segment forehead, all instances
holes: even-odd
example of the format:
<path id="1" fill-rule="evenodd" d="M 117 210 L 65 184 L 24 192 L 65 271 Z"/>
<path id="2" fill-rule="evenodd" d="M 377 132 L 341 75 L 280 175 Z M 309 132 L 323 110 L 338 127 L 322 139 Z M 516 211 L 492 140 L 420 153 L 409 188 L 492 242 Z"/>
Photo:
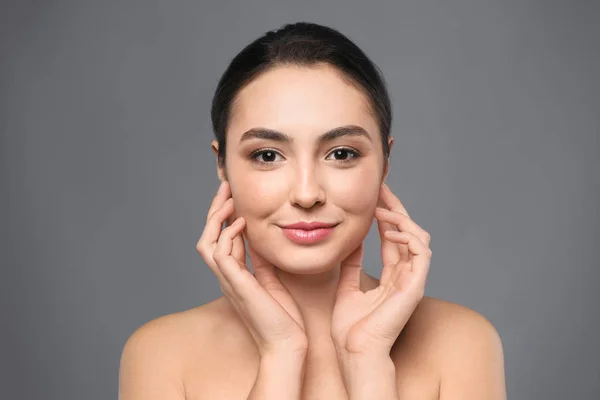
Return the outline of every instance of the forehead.
<path id="1" fill-rule="evenodd" d="M 309 67 L 301 66 L 279 66 L 260 75 L 241 90 L 236 97 L 232 110 L 228 132 L 229 142 L 235 142 L 248 129 L 259 127 L 274 129 L 292 136 L 300 136 L 309 138 L 336 127 L 346 125 L 359 125 L 375 138 L 379 133 L 377 122 L 373 115 L 368 98 L 364 93 L 346 80 L 341 72 L 330 66 L 322 65 Z"/>

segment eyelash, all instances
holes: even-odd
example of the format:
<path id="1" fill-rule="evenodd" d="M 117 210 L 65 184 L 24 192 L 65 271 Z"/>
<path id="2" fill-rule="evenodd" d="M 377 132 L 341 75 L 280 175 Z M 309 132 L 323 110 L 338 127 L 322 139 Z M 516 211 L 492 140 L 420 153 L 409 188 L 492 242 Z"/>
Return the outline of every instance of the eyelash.
<path id="1" fill-rule="evenodd" d="M 358 151 L 352 148 L 348 147 L 339 147 L 332 150 L 328 155 L 328 156 L 337 151 L 341 150 L 346 151 L 353 155 L 347 159 L 343 160 L 333 160 L 339 163 L 348 163 L 357 159 L 362 155 Z M 257 157 L 268 152 L 272 152 L 280 155 L 280 153 L 273 149 L 266 148 L 266 149 L 257 150 L 251 153 L 249 157 L 253 162 L 264 165 L 270 164 L 274 164 L 275 162 L 258 161 Z"/>

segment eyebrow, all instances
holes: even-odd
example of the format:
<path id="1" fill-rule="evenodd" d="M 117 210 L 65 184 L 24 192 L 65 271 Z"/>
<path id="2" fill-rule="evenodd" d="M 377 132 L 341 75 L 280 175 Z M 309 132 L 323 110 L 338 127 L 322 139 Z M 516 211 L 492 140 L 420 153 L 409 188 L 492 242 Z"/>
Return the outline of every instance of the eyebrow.
<path id="1" fill-rule="evenodd" d="M 320 144 L 345 136 L 361 136 L 366 137 L 369 141 L 373 141 L 365 129 L 357 125 L 347 125 L 345 126 L 341 126 L 330 130 L 319 136 L 317 140 Z M 293 142 L 294 139 L 284 133 L 274 130 L 266 128 L 258 128 L 253 128 L 247 131 L 241 136 L 240 141 L 241 142 L 255 138 L 259 139 L 263 139 L 281 142 Z"/>

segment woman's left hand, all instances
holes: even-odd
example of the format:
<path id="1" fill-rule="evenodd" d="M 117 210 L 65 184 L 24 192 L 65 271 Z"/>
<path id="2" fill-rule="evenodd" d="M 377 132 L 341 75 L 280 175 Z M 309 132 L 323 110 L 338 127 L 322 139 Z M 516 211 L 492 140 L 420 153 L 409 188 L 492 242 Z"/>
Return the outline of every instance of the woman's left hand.
<path id="1" fill-rule="evenodd" d="M 383 266 L 379 287 L 363 293 L 360 289 L 360 279 L 362 267 L 363 245 L 362 244 L 341 263 L 340 275 L 335 306 L 333 311 L 331 333 L 336 349 L 344 358 L 355 355 L 371 357 L 388 356 L 392 346 L 423 296 L 432 253 L 429 247 L 431 235 L 411 220 L 401 202 L 384 182 L 381 187 L 379 204 L 386 208 L 377 208 L 375 215 L 381 240 L 381 250 Z"/>

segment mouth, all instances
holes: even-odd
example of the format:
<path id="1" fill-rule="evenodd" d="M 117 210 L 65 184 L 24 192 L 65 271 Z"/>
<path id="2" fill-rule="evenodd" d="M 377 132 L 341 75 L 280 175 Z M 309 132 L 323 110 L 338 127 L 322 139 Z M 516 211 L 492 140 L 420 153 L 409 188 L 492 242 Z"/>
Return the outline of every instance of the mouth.
<path id="1" fill-rule="evenodd" d="M 285 236 L 294 243 L 305 245 L 321 242 L 332 234 L 335 228 L 339 223 L 306 222 L 299 222 L 291 225 L 281 226 L 281 228 Z"/>

